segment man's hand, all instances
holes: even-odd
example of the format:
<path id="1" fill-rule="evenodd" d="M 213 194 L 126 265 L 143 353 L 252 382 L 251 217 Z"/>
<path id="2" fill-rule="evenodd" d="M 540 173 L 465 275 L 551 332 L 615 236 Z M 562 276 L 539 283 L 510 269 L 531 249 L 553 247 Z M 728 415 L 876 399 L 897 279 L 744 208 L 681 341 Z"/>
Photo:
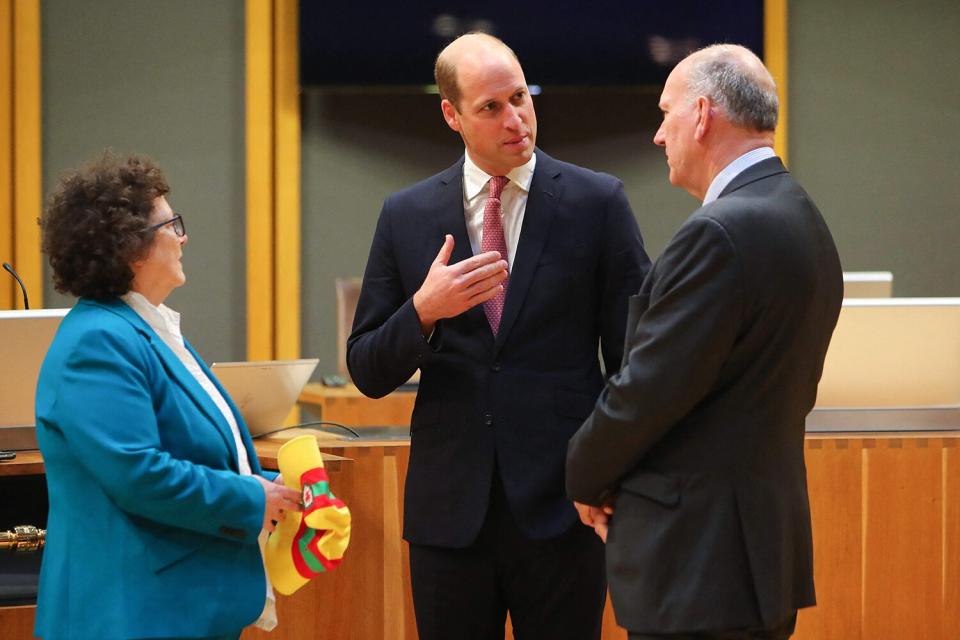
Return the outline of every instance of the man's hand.
<path id="1" fill-rule="evenodd" d="M 573 503 L 576 508 L 581 520 L 584 524 L 593 528 L 598 536 L 606 543 L 610 518 L 614 511 L 612 503 L 608 503 L 601 507 L 597 507 L 576 502 Z"/>
<path id="2" fill-rule="evenodd" d="M 454 246 L 453 236 L 448 234 L 422 285 L 413 297 L 414 307 L 419 317 L 422 331 L 425 336 L 430 334 L 438 320 L 457 316 L 467 310 L 492 298 L 502 290 L 502 283 L 508 276 L 508 263 L 496 252 L 488 252 L 477 255 L 452 265 L 448 265 Z"/>
<path id="3" fill-rule="evenodd" d="M 301 511 L 300 500 L 300 492 L 276 482 L 271 482 L 260 476 L 254 475 L 264 489 L 266 499 L 263 525 L 263 529 L 272 532 L 275 528 L 275 522 L 283 519 L 287 511 Z"/>

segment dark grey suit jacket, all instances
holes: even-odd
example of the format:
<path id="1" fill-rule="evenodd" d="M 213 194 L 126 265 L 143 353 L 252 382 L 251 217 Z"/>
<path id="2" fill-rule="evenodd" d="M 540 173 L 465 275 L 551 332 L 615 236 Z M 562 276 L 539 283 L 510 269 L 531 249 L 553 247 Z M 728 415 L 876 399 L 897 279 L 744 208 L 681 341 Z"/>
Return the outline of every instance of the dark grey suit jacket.
<path id="1" fill-rule="evenodd" d="M 813 406 L 827 348 L 839 314 L 842 296 L 842 270 L 832 237 L 818 210 L 776 157 L 753 165 L 734 179 L 717 201 L 699 208 L 678 231 L 631 302 L 623 369 L 611 378 L 592 414 L 571 441 L 567 464 L 567 493 L 577 501 L 596 505 L 615 495 L 615 509 L 607 546 L 608 575 L 618 623 L 634 632 L 659 633 L 775 626 L 801 607 L 814 604 L 811 528 L 803 451 L 806 416 Z"/>
<path id="2" fill-rule="evenodd" d="M 411 454 L 405 490 L 404 537 L 412 543 L 463 548 L 475 539 L 486 514 L 494 468 L 499 470 L 505 492 L 519 526 L 532 538 L 551 538 L 570 528 L 577 515 L 565 495 L 563 474 L 567 442 L 592 409 L 604 382 L 598 359 L 598 344 L 610 372 L 621 362 L 628 297 L 638 289 L 650 265 L 621 183 L 615 178 L 558 161 L 539 150 L 498 334 L 494 338 L 481 306 L 439 322 L 429 343 L 423 338 L 412 302 L 447 234 L 455 236 L 452 264 L 472 255 L 463 211 L 463 159 L 439 174 L 387 198 L 374 237 L 347 351 L 348 367 L 356 386 L 368 396 L 382 397 L 407 380 L 419 366 L 421 377 L 411 428 Z"/>

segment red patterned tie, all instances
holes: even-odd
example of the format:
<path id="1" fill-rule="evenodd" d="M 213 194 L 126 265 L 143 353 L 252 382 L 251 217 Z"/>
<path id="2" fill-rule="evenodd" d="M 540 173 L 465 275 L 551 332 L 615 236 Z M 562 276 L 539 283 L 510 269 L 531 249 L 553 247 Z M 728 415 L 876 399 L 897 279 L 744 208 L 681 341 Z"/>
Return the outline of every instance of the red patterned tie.
<path id="1" fill-rule="evenodd" d="M 481 245 L 481 252 L 498 251 L 502 259 L 507 260 L 507 249 L 502 222 L 502 206 L 500 198 L 502 191 L 507 180 L 506 176 L 493 176 L 489 182 L 489 196 L 485 204 Z M 497 335 L 504 306 L 509 277 L 502 282 L 503 291 L 484 303 L 484 310 L 494 335 Z"/>

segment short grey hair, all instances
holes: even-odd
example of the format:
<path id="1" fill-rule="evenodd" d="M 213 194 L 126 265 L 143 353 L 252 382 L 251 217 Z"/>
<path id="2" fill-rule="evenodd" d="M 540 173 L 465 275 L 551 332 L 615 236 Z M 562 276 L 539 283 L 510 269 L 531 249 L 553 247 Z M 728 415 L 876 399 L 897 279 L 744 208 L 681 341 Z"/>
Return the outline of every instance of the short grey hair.
<path id="1" fill-rule="evenodd" d="M 774 131 L 778 117 L 778 98 L 774 81 L 767 70 L 760 64 L 762 71 L 751 69 L 740 56 L 734 55 L 737 48 L 724 45 L 715 45 L 700 51 L 706 54 L 693 61 L 688 76 L 687 94 L 692 99 L 702 95 L 723 108 L 728 119 L 735 125 L 761 131 Z"/>

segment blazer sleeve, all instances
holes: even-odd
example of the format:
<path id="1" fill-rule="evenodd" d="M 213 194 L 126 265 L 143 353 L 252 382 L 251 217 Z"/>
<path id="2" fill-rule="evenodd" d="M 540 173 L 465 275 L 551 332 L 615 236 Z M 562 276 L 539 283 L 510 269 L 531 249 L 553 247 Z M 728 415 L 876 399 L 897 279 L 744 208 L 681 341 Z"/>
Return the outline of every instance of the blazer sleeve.
<path id="1" fill-rule="evenodd" d="M 352 380 L 364 395 L 375 398 L 382 397 L 393 391 L 411 377 L 432 349 L 421 331 L 420 321 L 412 302 L 412 292 L 405 291 L 396 253 L 404 248 L 394 240 L 391 225 L 391 198 L 385 203 L 378 222 L 365 271 L 352 331 L 347 344 L 347 362 Z"/>
<path id="2" fill-rule="evenodd" d="M 568 496 L 579 502 L 598 505 L 617 489 L 620 479 L 641 463 L 643 456 L 704 397 L 714 383 L 735 341 L 742 313 L 742 289 L 736 250 L 724 228 L 711 218 L 696 217 L 684 225 L 666 249 L 654 269 L 649 305 L 627 338 L 628 354 L 623 368 L 609 380 L 593 412 L 570 441 L 566 469 Z"/>
<path id="3" fill-rule="evenodd" d="M 132 339 L 106 329 L 89 331 L 66 358 L 50 414 L 78 460 L 123 511 L 156 522 L 231 540 L 255 541 L 261 528 L 265 504 L 264 492 L 255 478 L 226 470 L 218 470 L 171 456 L 162 446 L 156 412 L 153 405 L 146 343 L 138 336 Z M 83 495 L 71 499 L 83 500 Z"/>
<path id="4" fill-rule="evenodd" d="M 607 202 L 604 220 L 601 297 L 598 309 L 601 344 L 601 352 L 606 373 L 608 377 L 618 370 L 622 360 L 628 298 L 639 291 L 644 278 L 650 269 L 650 260 L 645 250 L 638 226 L 620 181 L 616 181 L 614 192 Z"/>

